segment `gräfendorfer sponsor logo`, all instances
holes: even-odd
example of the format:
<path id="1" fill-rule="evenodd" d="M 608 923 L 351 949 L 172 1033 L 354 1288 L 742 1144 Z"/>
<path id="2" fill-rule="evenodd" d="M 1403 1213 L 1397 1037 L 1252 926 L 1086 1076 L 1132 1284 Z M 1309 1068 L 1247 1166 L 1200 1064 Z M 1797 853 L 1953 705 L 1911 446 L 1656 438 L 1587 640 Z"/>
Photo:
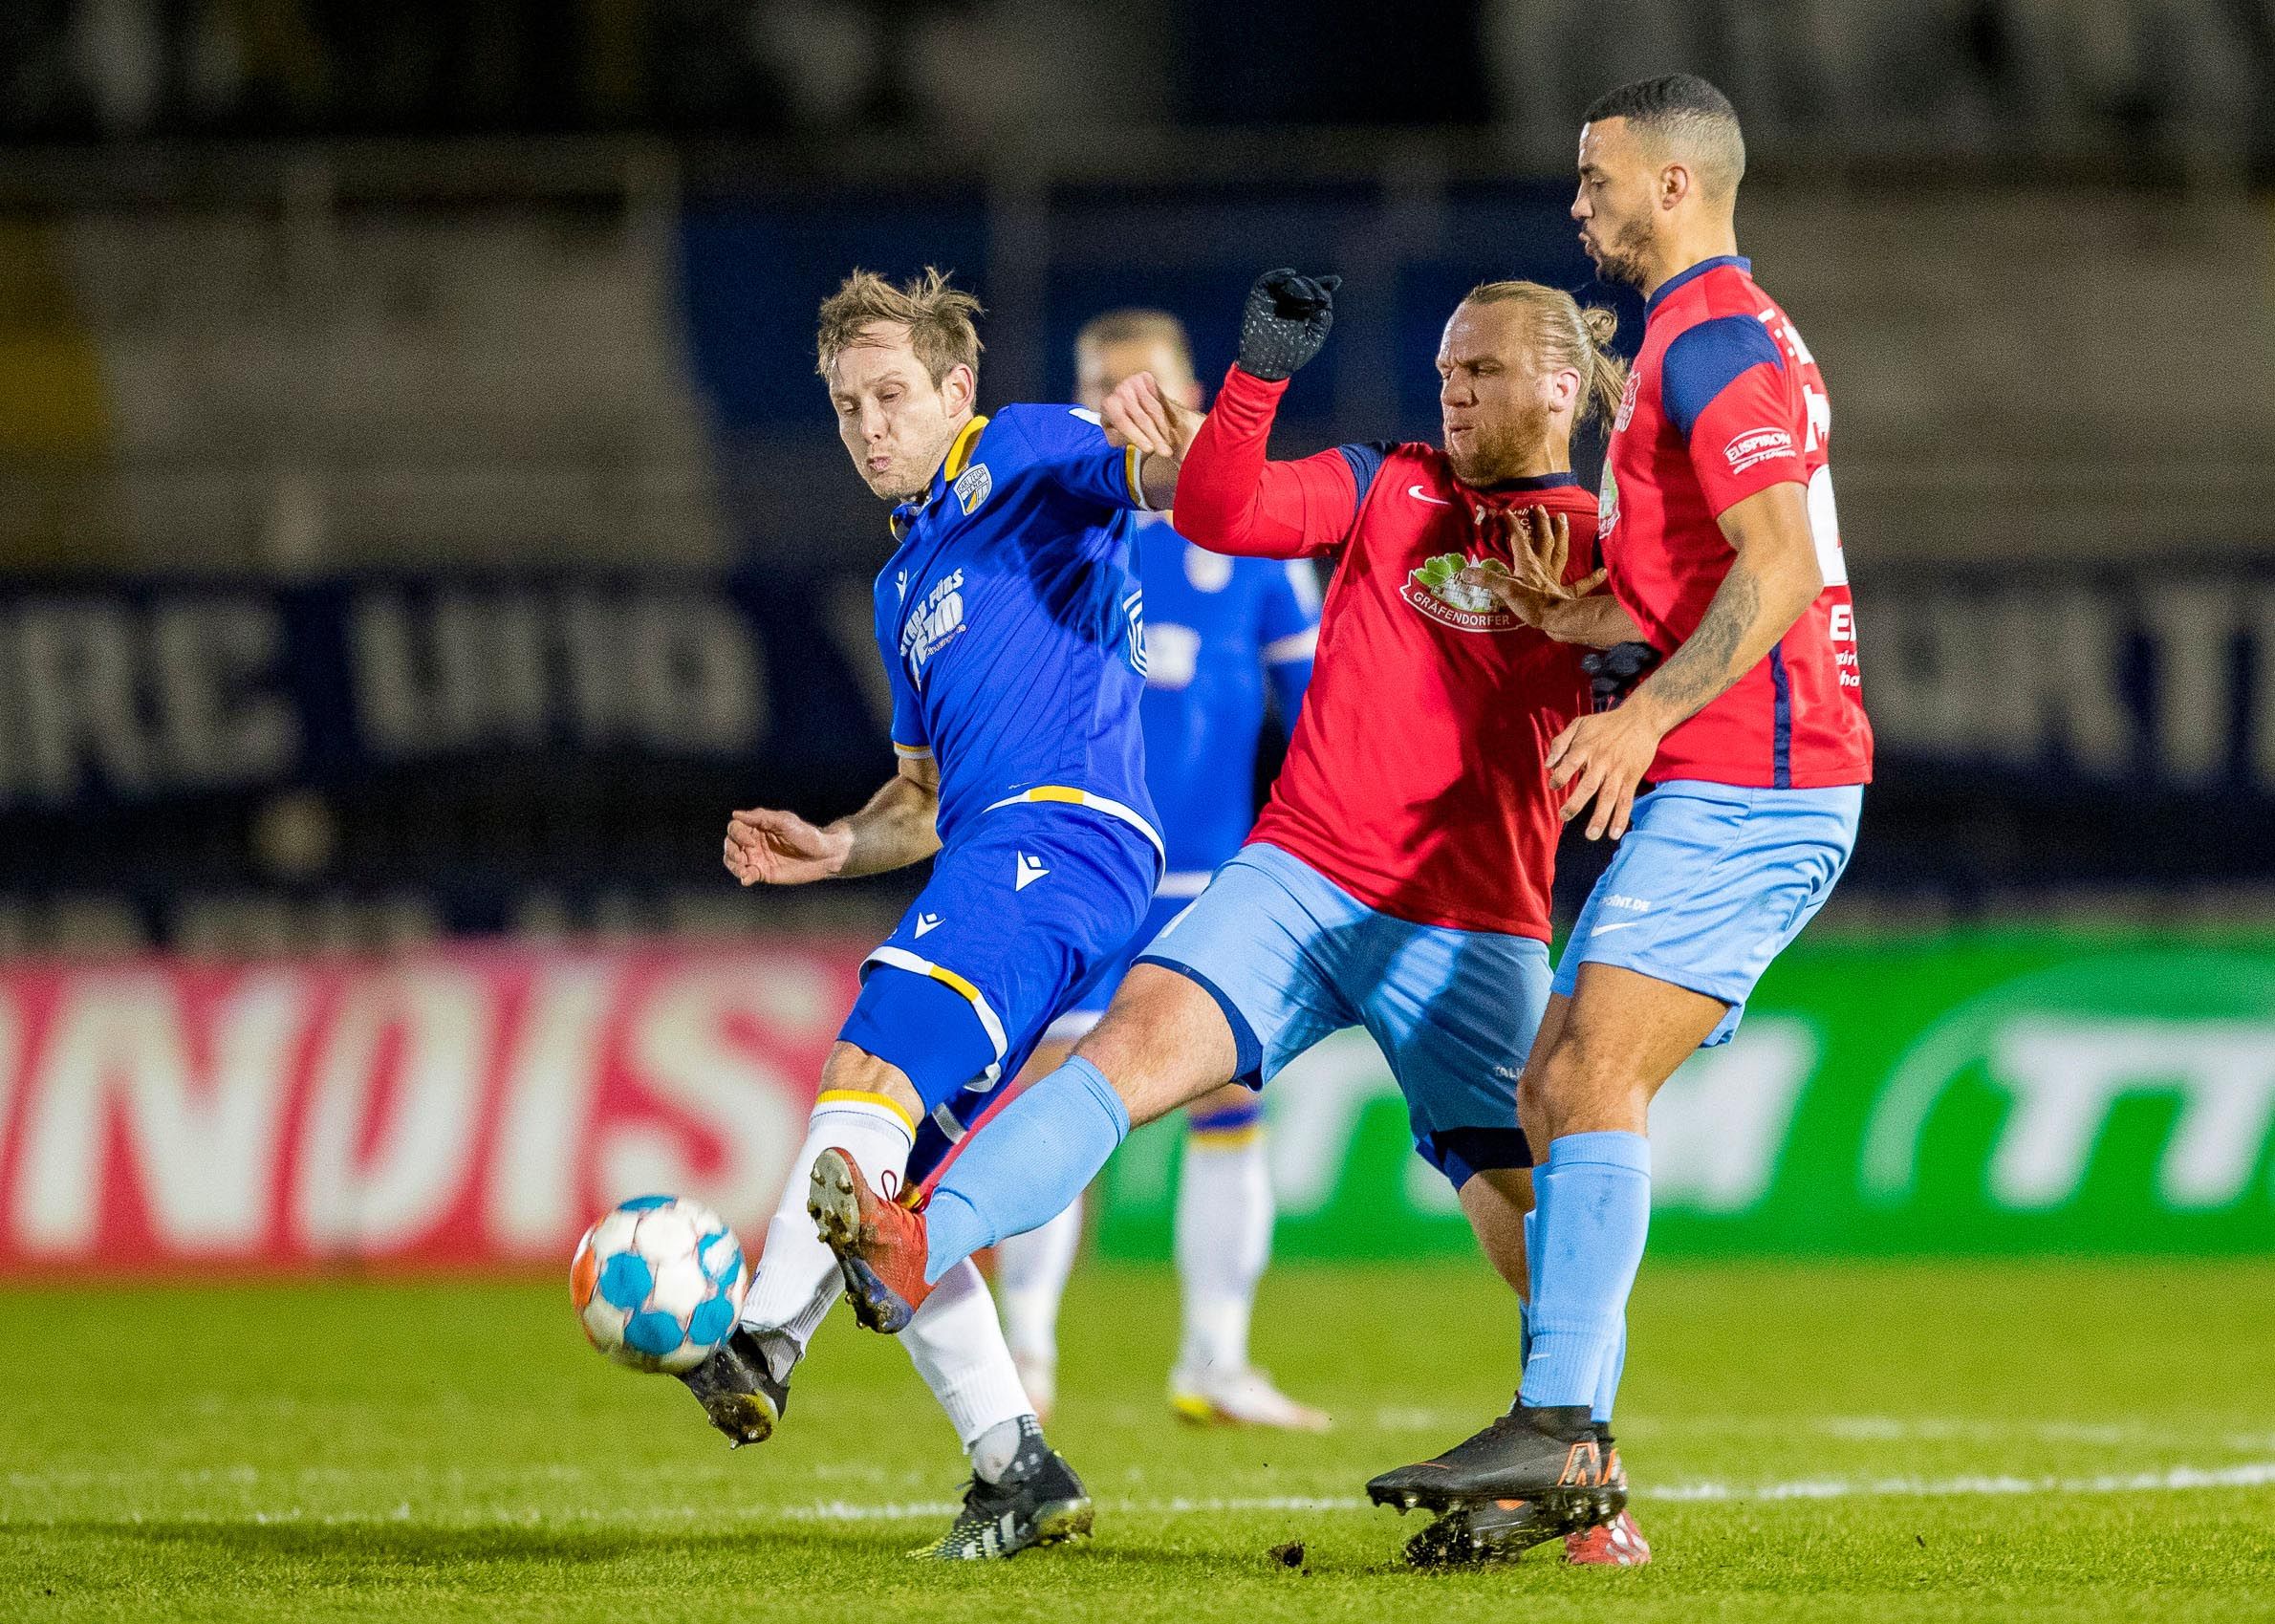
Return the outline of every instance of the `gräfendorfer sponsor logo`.
<path id="1" fill-rule="evenodd" d="M 1447 552 L 1430 558 L 1411 572 L 1399 594 L 1408 604 L 1435 622 L 1466 632 L 1495 633 L 1512 630 L 1522 624 L 1515 615 L 1502 608 L 1486 590 L 1461 580 L 1461 574 L 1471 567 L 1506 574 L 1506 567 L 1490 558 L 1480 563 L 1458 552 Z"/>

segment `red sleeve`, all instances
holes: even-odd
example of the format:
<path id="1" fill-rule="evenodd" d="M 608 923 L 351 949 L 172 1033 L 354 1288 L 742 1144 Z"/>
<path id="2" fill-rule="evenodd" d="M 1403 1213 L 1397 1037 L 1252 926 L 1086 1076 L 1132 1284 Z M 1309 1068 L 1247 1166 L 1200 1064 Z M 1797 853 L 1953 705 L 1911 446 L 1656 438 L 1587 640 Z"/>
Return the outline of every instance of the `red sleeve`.
<path id="1" fill-rule="evenodd" d="M 1766 363 L 1752 365 L 1722 387 L 1696 417 L 1689 435 L 1689 453 L 1710 512 L 1718 517 L 1742 501 L 1779 483 L 1808 483 L 1808 471 L 1804 462 L 1805 426 L 1797 422 L 1783 373 Z"/>
<path id="2" fill-rule="evenodd" d="M 1269 462 L 1266 456 L 1270 428 L 1287 381 L 1265 381 L 1233 367 L 1181 466 L 1173 507 L 1176 531 L 1207 550 L 1226 554 L 1298 557 L 1329 551 L 1345 543 L 1359 506 L 1356 479 L 1345 456 L 1333 449 L 1295 462 Z"/>

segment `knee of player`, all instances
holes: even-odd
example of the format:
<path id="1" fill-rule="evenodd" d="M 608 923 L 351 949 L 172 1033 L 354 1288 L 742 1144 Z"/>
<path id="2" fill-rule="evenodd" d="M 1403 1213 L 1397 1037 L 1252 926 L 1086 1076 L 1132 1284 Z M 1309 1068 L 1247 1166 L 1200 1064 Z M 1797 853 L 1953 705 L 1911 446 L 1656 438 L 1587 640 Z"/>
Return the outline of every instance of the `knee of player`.
<path id="1" fill-rule="evenodd" d="M 1545 1051 L 1531 1058 L 1524 1069 L 1517 1087 L 1517 1109 L 1520 1127 L 1534 1123 L 1546 1106 L 1549 1098 L 1548 1087 L 1543 1075 L 1546 1069 L 1547 1057 Z"/>
<path id="2" fill-rule="evenodd" d="M 912 1119 L 922 1116 L 924 1109 L 918 1092 L 906 1073 L 899 1067 L 853 1044 L 842 1041 L 835 1043 L 825 1062 L 820 1086 L 822 1093 L 841 1093 L 887 1098 Z"/>
<path id="3" fill-rule="evenodd" d="M 1238 1049 L 1225 1019 L 1208 996 L 1187 978 L 1152 964 L 1136 965 L 1099 1024 L 1075 1046 L 1074 1056 L 1096 1068 L 1121 1096 L 1134 1123 L 1142 1123 L 1195 1100 L 1233 1079 Z"/>
<path id="4" fill-rule="evenodd" d="M 1602 1088 L 1614 1080 L 1605 1076 L 1597 1056 L 1592 1055 L 1579 1035 L 1568 1029 L 1543 1050 L 1530 1056 L 1519 1082 L 1520 1115 L 1551 1111 L 1559 1104 Z"/>

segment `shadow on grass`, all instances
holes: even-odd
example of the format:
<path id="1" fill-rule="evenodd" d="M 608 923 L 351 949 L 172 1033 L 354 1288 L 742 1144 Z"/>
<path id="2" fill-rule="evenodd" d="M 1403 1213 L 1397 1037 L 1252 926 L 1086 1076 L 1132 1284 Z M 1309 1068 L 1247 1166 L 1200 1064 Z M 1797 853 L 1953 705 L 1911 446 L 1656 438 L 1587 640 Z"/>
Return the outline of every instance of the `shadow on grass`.
<path id="1" fill-rule="evenodd" d="M 707 1573 L 751 1587 L 800 1590 L 821 1581 L 845 1593 L 884 1597 L 949 1583 L 953 1592 L 1008 1579 L 1017 1588 L 1068 1582 L 1176 1592 L 1256 1583 L 1295 1595 L 1315 1582 L 1440 1586 L 1463 1593 L 1474 1574 L 1418 1573 L 1401 1560 L 1397 1541 L 1358 1549 L 1342 1541 L 1316 1541 L 1290 1566 L 1274 1537 L 1260 1531 L 1252 1548 L 1202 1547 L 1151 1530 L 1110 1533 L 1105 1540 L 1027 1553 L 1011 1563 L 926 1564 L 909 1560 L 909 1550 L 938 1530 L 928 1523 L 746 1526 L 715 1530 L 403 1523 L 253 1522 L 184 1519 L 130 1523 L 88 1519 L 42 1526 L 42 1534 L 68 1545 L 127 1552 L 127 1566 L 190 1590 L 219 1580 L 295 1588 L 310 1583 L 372 1582 L 496 1591 L 527 1585 L 532 1570 L 594 1575 L 570 1585 L 595 1583 L 601 1569 L 634 1572 L 641 1584 L 674 1587 Z"/>
<path id="2" fill-rule="evenodd" d="M 808 1552 L 857 1558 L 897 1559 L 915 1540 L 885 1526 L 745 1527 L 714 1531 L 604 1528 L 581 1530 L 572 1526 L 434 1526 L 417 1522 L 329 1524 L 312 1520 L 264 1523 L 193 1520 L 127 1522 L 83 1521 L 44 1525 L 41 1532 L 70 1539 L 139 1543 L 248 1560 L 360 1563 L 428 1568 L 516 1562 L 554 1565 L 595 1565 L 679 1556 L 700 1561 L 762 1552 Z"/>

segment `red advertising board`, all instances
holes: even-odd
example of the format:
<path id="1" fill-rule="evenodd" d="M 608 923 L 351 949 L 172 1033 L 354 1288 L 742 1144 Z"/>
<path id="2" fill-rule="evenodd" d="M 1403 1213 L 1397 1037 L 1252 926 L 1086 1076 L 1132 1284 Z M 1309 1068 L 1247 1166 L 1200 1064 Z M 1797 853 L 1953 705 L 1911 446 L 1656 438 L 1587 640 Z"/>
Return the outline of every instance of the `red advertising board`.
<path id="1" fill-rule="evenodd" d="M 441 950 L 395 959 L 199 965 L 168 962 L 0 970 L 0 1268 L 189 1270 L 212 1267 L 288 1267 L 333 1262 L 436 1266 L 565 1261 L 583 1227 L 609 1203 L 652 1189 L 692 1195 L 755 1234 L 788 1176 L 824 1056 L 852 996 L 857 954 L 807 945 L 783 947 Z"/>

